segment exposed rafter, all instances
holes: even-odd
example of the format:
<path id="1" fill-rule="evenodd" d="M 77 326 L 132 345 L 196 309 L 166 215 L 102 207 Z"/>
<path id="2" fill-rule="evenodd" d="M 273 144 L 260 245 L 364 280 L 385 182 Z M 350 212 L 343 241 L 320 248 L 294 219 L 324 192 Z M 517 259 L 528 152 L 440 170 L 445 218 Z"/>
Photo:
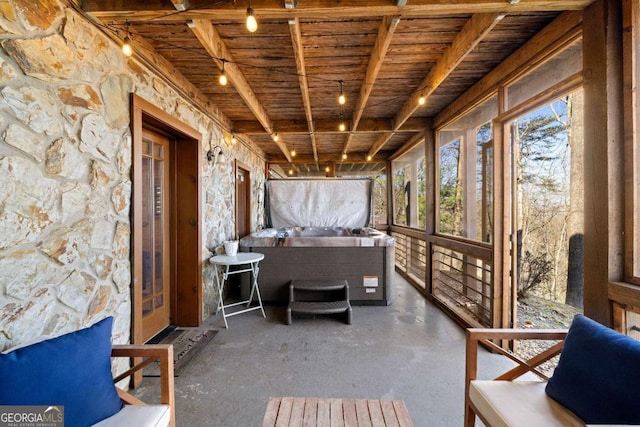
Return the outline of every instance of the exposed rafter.
<path id="1" fill-rule="evenodd" d="M 442 56 L 430 70 L 417 90 L 410 96 L 396 115 L 394 121 L 394 131 L 402 125 L 419 107 L 419 100 L 421 96 L 428 98 L 456 67 L 477 45 L 499 21 L 502 15 L 495 13 L 474 14 Z M 382 134 L 376 141 L 367 154 L 372 157 L 390 140 L 394 132 L 388 132 Z"/>
<path id="2" fill-rule="evenodd" d="M 289 21 L 289 26 L 299 79 L 306 119 L 307 119 L 307 126 L 311 141 L 314 158 L 318 165 L 318 155 L 311 106 L 306 70 L 299 19 L 295 18 Z"/>
<path id="3" fill-rule="evenodd" d="M 190 6 L 190 4 L 189 0 L 171 0 L 172 4 L 174 5 L 175 9 L 179 11 L 183 11 L 187 10 Z"/>
<path id="4" fill-rule="evenodd" d="M 361 87 L 360 93 L 355 105 L 351 121 L 351 128 L 344 145 L 342 152 L 344 154 L 348 153 L 353 133 L 357 129 L 366 104 L 375 82 L 387 52 L 396 28 L 399 22 L 399 18 L 386 16 L 382 20 L 367 68 L 364 81 Z"/>
<path id="5" fill-rule="evenodd" d="M 325 19 L 339 16 L 343 18 L 363 18 L 385 16 L 400 16 L 404 18 L 477 13 L 517 13 L 543 11 L 581 10 L 592 2 L 592 0 L 529 0 L 511 4 L 504 0 L 463 0 L 452 2 L 437 0 L 413 0 L 406 5 L 401 6 L 387 0 L 369 0 L 364 8 L 360 0 L 345 0 L 329 4 L 322 0 L 305 0 L 292 9 L 283 8 L 282 0 L 263 0 L 258 3 L 254 2 L 253 7 L 260 19 L 293 19 L 297 17 L 308 19 Z M 152 19 L 156 22 L 176 22 L 199 19 L 244 21 L 246 10 L 230 2 L 216 2 L 213 7 L 210 0 L 190 0 L 191 9 L 179 14 L 172 8 L 163 2 L 155 2 L 134 8 L 136 2 L 110 1 L 84 1 L 84 10 L 102 20 L 109 20 L 115 22 L 146 20 Z"/>
<path id="6" fill-rule="evenodd" d="M 426 120 L 437 115 L 487 73 L 511 55 L 530 38 L 559 16 L 555 11 L 582 7 L 595 0 L 522 0 L 514 6 L 507 0 L 463 0 L 452 2 L 440 0 L 372 0 L 363 8 L 361 0 L 297 0 L 251 0 L 261 26 L 256 33 L 248 33 L 244 24 L 246 9 L 243 5 L 202 0 L 184 0 L 155 1 L 136 0 L 81 0 L 82 7 L 105 28 L 118 44 L 122 44 L 124 34 L 130 34 L 135 55 L 127 63 L 143 77 L 147 70 L 139 67 L 135 59 L 144 53 L 143 46 L 149 46 L 184 76 L 195 88 L 208 107 L 216 106 L 228 125 L 227 130 L 242 137 L 242 141 L 260 151 L 267 162 L 295 163 L 318 169 L 323 161 L 342 165 L 365 160 L 375 155 L 375 161 L 384 162 L 418 139 L 424 131 Z M 336 106 L 334 89 L 341 81 L 349 103 L 342 107 Z M 225 88 L 216 82 L 221 67 L 230 83 Z M 337 114 L 348 124 L 348 132 L 339 130 Z M 419 96 L 429 97 L 429 102 L 419 108 Z M 494 18 L 500 14 L 507 17 L 496 27 Z M 283 138 L 275 142 L 268 136 L 276 133 Z M 113 12 L 119 19 L 104 18 Z"/>
<path id="7" fill-rule="evenodd" d="M 391 119 L 374 119 L 362 118 L 359 122 L 358 133 L 376 133 L 395 130 Z M 272 125 L 281 135 L 288 134 L 305 134 L 309 132 L 308 126 L 307 122 L 286 120 L 284 121 L 273 121 Z M 234 121 L 234 129 L 237 133 L 252 134 L 264 134 L 264 130 L 261 124 L 257 121 Z M 337 130 L 335 119 L 325 119 L 321 120 L 314 120 L 313 133 L 344 133 Z M 396 132 L 419 132 L 424 130 L 424 119 L 412 117 L 404 122 L 399 128 L 395 129 Z"/>
<path id="8" fill-rule="evenodd" d="M 209 20 L 202 19 L 192 20 L 189 26 L 207 52 L 211 55 L 212 59 L 221 70 L 224 59 L 225 64 L 225 70 L 228 79 L 234 86 L 239 95 L 258 120 L 267 133 L 272 134 L 274 129 L 273 125 L 271 121 L 239 67 L 234 63 L 233 58 L 222 39 Z M 275 142 L 288 160 L 291 161 L 290 153 L 281 139 Z"/>

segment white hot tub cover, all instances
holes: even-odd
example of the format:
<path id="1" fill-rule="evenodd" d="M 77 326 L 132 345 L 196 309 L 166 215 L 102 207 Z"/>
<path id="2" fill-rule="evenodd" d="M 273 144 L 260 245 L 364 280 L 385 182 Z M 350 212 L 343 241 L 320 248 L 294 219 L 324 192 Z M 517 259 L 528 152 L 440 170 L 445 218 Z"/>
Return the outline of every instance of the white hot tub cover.
<path id="1" fill-rule="evenodd" d="M 367 178 L 363 179 L 300 179 L 266 180 L 266 209 L 268 226 L 276 228 L 285 227 L 368 227 L 370 218 L 372 206 L 372 180 Z"/>

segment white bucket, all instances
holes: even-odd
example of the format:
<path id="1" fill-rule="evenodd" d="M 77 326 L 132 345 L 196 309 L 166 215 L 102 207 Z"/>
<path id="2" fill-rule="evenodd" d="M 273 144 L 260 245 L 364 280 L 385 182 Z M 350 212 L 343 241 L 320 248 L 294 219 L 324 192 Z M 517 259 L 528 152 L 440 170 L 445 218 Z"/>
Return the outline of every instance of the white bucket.
<path id="1" fill-rule="evenodd" d="M 238 251 L 238 246 L 239 242 L 236 240 L 232 241 L 228 241 L 224 242 L 224 244 L 225 254 L 229 256 L 236 256 Z"/>

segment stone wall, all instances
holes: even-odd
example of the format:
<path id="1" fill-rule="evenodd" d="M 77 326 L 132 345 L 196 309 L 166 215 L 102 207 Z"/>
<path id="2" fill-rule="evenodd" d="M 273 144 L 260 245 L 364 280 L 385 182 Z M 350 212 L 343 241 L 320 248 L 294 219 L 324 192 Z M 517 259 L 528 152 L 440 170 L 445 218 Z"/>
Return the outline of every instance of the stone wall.
<path id="1" fill-rule="evenodd" d="M 252 168 L 252 215 L 254 228 L 261 228 L 263 219 L 264 162 L 259 149 L 249 143 L 231 144 L 224 140 L 222 128 L 180 96 L 157 75 L 134 60 L 123 57 L 118 46 L 82 17 L 54 0 L 8 0 L 0 3 L 0 351 L 42 335 L 56 335 L 86 326 L 108 315 L 115 316 L 113 336 L 115 343 L 129 343 L 131 318 L 130 207 L 132 189 L 131 174 L 131 132 L 129 128 L 130 93 L 134 92 L 198 130 L 203 136 L 203 160 L 210 141 L 223 145 L 227 164 L 215 166 L 203 161 L 203 262 L 225 240 L 234 237 L 234 190 L 233 157 Z M 212 270 L 207 265 L 203 278 L 205 318 L 215 311 L 217 299 L 212 284 Z"/>

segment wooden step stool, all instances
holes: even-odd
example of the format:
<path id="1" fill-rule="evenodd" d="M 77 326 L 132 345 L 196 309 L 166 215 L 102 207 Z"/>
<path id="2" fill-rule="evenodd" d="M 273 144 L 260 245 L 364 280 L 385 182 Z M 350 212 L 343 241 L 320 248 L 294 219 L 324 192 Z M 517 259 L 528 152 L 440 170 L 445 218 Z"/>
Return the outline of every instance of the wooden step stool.
<path id="1" fill-rule="evenodd" d="M 349 289 L 347 280 L 292 280 L 289 286 L 289 303 L 287 309 L 287 324 L 292 325 L 292 312 L 312 314 L 333 314 L 346 312 L 347 316 L 347 324 L 351 324 L 352 309 L 349 300 Z M 335 294 L 338 291 L 342 291 L 342 299 L 333 299 L 325 300 L 326 296 Z"/>

